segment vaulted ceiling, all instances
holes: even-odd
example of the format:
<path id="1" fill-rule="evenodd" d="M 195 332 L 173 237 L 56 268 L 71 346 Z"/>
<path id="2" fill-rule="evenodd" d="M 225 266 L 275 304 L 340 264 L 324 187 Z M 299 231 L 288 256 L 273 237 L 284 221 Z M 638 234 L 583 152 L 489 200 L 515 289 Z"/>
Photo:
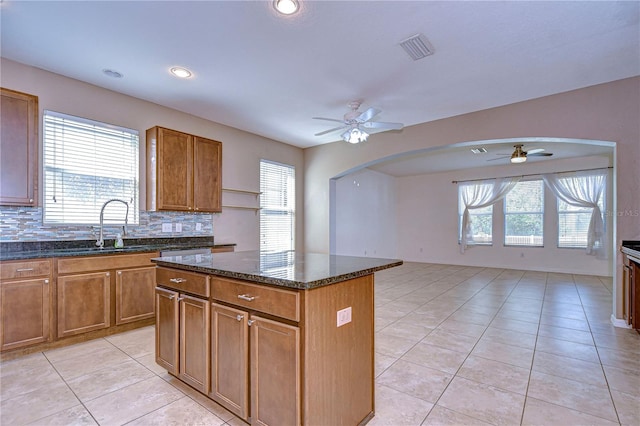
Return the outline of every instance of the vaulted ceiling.
<path id="1" fill-rule="evenodd" d="M 315 116 L 342 118 L 351 100 L 363 100 L 363 108 L 374 106 L 383 110 L 378 119 L 411 125 L 634 76 L 640 74 L 640 1 L 555 1 L 469 2 L 405 1 L 301 1 L 301 11 L 292 16 L 280 16 L 268 1 L 4 1 L 0 3 L 1 55 L 6 58 L 169 107 L 296 146 L 305 147 L 339 140 L 339 132 L 320 137 L 313 136 L 335 124 L 311 119 Z M 418 32 L 426 36 L 436 53 L 414 62 L 398 44 Z M 184 66 L 194 73 L 190 79 L 180 80 L 168 73 L 172 66 Z M 108 77 L 102 70 L 121 72 L 122 78 Z"/>

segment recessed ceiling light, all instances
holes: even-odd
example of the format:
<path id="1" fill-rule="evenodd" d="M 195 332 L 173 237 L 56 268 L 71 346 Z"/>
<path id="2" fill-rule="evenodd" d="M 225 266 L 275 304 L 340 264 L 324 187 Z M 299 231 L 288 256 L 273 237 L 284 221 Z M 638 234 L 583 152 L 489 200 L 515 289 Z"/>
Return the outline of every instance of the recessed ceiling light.
<path id="1" fill-rule="evenodd" d="M 274 0 L 273 5 L 276 10 L 280 13 L 285 15 L 289 15 L 293 14 L 298 11 L 299 5 L 297 0 Z"/>
<path id="2" fill-rule="evenodd" d="M 188 78 L 192 76 L 192 74 L 188 69 L 180 67 L 174 67 L 170 69 L 170 72 L 177 77 L 182 78 Z"/>
<path id="3" fill-rule="evenodd" d="M 123 74 L 118 72 L 114 70 L 108 69 L 103 69 L 103 73 L 108 76 L 114 78 L 122 78 L 123 76 Z"/>

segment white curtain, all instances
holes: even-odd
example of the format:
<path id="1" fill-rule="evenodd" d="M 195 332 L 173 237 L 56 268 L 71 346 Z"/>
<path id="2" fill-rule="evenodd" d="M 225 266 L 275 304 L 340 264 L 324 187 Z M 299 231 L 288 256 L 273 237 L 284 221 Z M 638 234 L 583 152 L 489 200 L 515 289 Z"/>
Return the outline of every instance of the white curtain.
<path id="1" fill-rule="evenodd" d="M 607 182 L 607 170 L 598 170 L 596 171 L 567 173 L 557 174 L 549 174 L 543 175 L 544 182 L 547 186 L 559 199 L 572 206 L 592 208 L 591 220 L 588 229 L 586 254 L 590 255 L 594 255 L 599 258 L 606 258 L 604 226 L 602 217 L 602 213 L 598 205 L 599 200 L 604 194 Z"/>
<path id="2" fill-rule="evenodd" d="M 464 207 L 462 214 L 462 226 L 460 250 L 463 254 L 469 243 L 473 242 L 471 223 L 469 210 L 487 207 L 503 199 L 515 186 L 521 178 L 519 177 L 512 177 L 510 178 L 502 178 L 473 182 L 467 182 L 459 184 L 460 204 L 460 208 Z"/>

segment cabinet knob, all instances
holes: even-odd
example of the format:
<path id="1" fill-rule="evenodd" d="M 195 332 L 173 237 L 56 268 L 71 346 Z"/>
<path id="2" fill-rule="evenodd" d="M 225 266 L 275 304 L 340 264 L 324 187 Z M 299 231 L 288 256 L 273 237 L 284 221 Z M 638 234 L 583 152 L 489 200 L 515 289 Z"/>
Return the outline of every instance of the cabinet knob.
<path id="1" fill-rule="evenodd" d="M 44 284 L 49 284 L 49 280 L 47 279 L 45 279 L 44 282 Z"/>
<path id="2" fill-rule="evenodd" d="M 29 199 L 29 203 L 33 203 L 34 201 L 34 199 Z"/>
<path id="3" fill-rule="evenodd" d="M 237 321 L 243 321 L 241 320 L 245 317 L 242 315 L 238 314 L 236 317 Z"/>
<path id="4" fill-rule="evenodd" d="M 122 271 L 118 271 L 117 274 L 121 276 L 122 275 Z"/>
<path id="5" fill-rule="evenodd" d="M 242 294 L 237 296 L 238 298 L 239 299 L 251 302 L 251 301 L 255 300 L 255 298 L 254 296 L 250 296 L 245 294 Z"/>
<path id="6" fill-rule="evenodd" d="M 105 275 L 106 277 L 110 277 L 110 273 L 108 271 Z"/>
<path id="7" fill-rule="evenodd" d="M 180 297 L 176 300 L 181 301 L 185 299 L 186 298 L 182 297 Z"/>
<path id="8" fill-rule="evenodd" d="M 248 326 L 250 326 L 254 323 L 255 323 L 256 320 L 248 320 Z"/>

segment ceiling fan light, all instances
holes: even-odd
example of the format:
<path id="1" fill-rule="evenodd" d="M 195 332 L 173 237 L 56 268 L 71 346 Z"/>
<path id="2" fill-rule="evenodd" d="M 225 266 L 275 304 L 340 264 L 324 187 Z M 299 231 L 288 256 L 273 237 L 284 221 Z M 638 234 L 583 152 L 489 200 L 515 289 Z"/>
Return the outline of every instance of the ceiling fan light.
<path id="1" fill-rule="evenodd" d="M 524 163 L 526 160 L 527 159 L 526 156 L 515 156 L 515 155 L 511 157 L 511 163 Z"/>
<path id="2" fill-rule="evenodd" d="M 369 135 L 365 132 L 360 130 L 360 129 L 356 127 L 342 134 L 343 141 L 355 144 L 366 141 Z"/>

